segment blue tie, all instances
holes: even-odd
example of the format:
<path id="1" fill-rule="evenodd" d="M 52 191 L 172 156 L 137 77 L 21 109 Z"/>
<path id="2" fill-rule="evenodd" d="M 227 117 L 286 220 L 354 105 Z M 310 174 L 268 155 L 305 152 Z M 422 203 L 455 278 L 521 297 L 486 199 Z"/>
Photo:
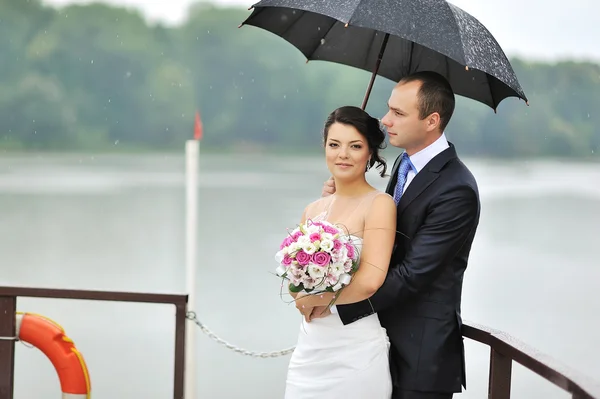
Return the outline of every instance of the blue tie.
<path id="1" fill-rule="evenodd" d="M 403 194 L 403 189 L 406 182 L 408 173 L 411 168 L 411 163 L 405 151 L 402 155 L 401 161 L 398 170 L 397 181 L 394 192 L 394 199 L 397 206 Z"/>

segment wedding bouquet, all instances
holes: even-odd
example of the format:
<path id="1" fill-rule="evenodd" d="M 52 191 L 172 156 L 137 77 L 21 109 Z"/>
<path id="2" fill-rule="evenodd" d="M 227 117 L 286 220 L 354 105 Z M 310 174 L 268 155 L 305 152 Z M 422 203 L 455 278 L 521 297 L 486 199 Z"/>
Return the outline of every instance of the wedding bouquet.
<path id="1" fill-rule="evenodd" d="M 283 241 L 275 257 L 279 265 L 276 270 L 277 275 L 289 281 L 289 289 L 293 292 L 299 292 L 303 290 L 307 292 L 336 292 L 350 283 L 351 277 L 358 268 L 358 252 L 353 243 L 350 235 L 345 234 L 343 230 L 328 222 L 324 221 L 314 222 L 309 220 L 293 230 Z"/>

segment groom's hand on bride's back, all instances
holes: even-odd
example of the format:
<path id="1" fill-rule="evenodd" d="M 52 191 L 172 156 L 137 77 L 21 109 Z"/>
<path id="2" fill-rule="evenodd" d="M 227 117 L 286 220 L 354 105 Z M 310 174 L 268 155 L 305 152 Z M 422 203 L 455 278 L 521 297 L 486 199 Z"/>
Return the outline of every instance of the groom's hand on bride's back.
<path id="1" fill-rule="evenodd" d="M 331 177 L 324 183 L 322 193 L 322 197 L 326 197 L 335 193 L 335 182 L 333 177 Z"/>

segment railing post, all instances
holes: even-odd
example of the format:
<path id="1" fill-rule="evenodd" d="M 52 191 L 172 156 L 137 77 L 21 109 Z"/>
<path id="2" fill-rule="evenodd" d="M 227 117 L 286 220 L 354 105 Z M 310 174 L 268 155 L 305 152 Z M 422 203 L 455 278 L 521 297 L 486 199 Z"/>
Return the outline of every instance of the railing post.
<path id="1" fill-rule="evenodd" d="M 501 354 L 493 348 L 491 348 L 490 359 L 489 384 L 488 389 L 488 399 L 510 399 L 511 387 L 512 365 L 512 359 Z"/>
<path id="2" fill-rule="evenodd" d="M 14 363 L 15 341 L 11 338 L 15 336 L 16 298 L 10 296 L 0 297 L 0 399 L 13 399 L 14 387 Z"/>
<path id="3" fill-rule="evenodd" d="M 185 383 L 185 346 L 186 324 L 187 303 L 176 303 L 175 328 L 175 343 L 174 376 L 174 399 L 184 399 Z"/>

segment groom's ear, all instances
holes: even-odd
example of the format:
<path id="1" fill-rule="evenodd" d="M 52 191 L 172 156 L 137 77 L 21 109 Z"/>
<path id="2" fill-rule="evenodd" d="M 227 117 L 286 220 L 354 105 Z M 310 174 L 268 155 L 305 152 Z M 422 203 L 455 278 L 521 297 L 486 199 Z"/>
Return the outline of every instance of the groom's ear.
<path id="1" fill-rule="evenodd" d="M 438 112 L 434 112 L 427 116 L 426 119 L 426 123 L 427 131 L 433 131 L 437 130 L 440 126 L 440 120 L 441 122 L 440 116 Z"/>

